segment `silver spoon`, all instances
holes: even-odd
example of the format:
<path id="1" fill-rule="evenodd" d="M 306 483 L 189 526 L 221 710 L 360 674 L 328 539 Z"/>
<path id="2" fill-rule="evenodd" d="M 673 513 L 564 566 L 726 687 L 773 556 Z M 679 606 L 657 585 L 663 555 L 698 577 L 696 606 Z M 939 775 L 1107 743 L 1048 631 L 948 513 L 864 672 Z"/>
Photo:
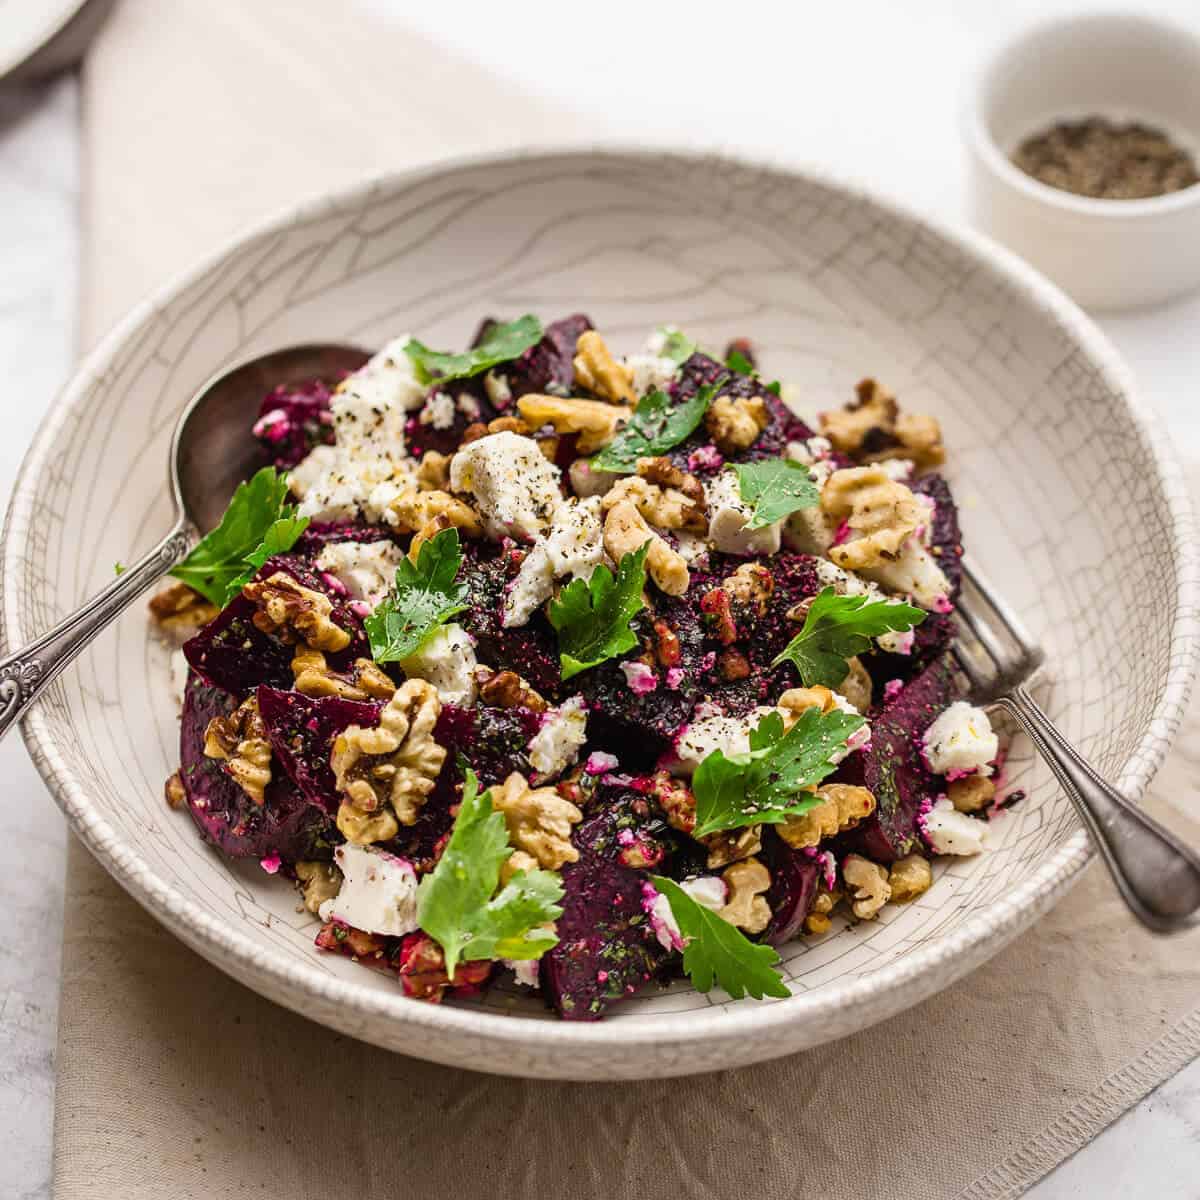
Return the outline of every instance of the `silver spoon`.
<path id="1" fill-rule="evenodd" d="M 98 594 L 48 632 L 0 660 L 0 738 L 22 717 L 44 688 L 105 628 L 151 585 L 185 557 L 190 547 L 189 524 L 203 533 L 217 526 L 237 485 L 262 465 L 261 455 L 248 429 L 263 397 L 277 385 L 296 385 L 315 378 L 331 381 L 362 366 L 369 354 L 357 348 L 336 344 L 308 344 L 272 352 L 234 366 L 203 385 L 183 411 L 174 430 L 169 461 L 169 483 L 175 522 L 160 542 Z"/>

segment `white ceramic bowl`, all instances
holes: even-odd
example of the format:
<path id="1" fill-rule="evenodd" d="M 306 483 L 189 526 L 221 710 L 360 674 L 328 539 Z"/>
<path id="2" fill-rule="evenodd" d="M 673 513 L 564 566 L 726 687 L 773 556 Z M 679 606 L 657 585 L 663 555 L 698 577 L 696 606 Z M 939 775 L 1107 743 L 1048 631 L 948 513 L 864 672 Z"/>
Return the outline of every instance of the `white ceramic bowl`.
<path id="1" fill-rule="evenodd" d="M 656 323 L 672 320 L 709 344 L 744 333 L 761 345 L 767 374 L 797 381 L 812 408 L 841 402 L 862 374 L 885 378 L 911 407 L 942 419 L 970 549 L 1051 646 L 1053 716 L 1098 765 L 1135 797 L 1146 787 L 1175 730 L 1191 676 L 1196 584 L 1189 515 L 1180 479 L 1112 348 L 1072 304 L 1017 259 L 977 238 L 940 229 L 886 202 L 812 175 L 711 157 L 604 149 L 460 160 L 378 180 L 303 206 L 231 246 L 134 311 L 88 358 L 40 430 L 15 490 L 3 550 L 3 613 L 9 646 L 45 629 L 166 528 L 165 456 L 172 423 L 193 389 L 224 364 L 271 347 L 325 337 L 374 344 L 407 328 L 436 345 L 462 343 L 483 313 L 586 311 L 620 348 L 632 349 Z M 540 1076 L 610 1078 L 681 1074 L 762 1060 L 848 1034 L 922 1000 L 986 959 L 1060 898 L 1090 856 L 1070 806 L 1040 766 L 1019 753 L 1012 767 L 1029 799 L 994 825 L 994 850 L 940 867 L 930 893 L 874 922 L 784 947 L 782 967 L 796 994 L 767 1004 L 696 994 L 686 983 L 630 1001 L 621 1014 L 591 1026 L 544 1019 L 539 1002 L 498 987 L 481 1004 L 432 1006 L 403 998 L 393 980 L 313 949 L 314 922 L 297 913 L 293 889 L 251 864 L 230 864 L 202 843 L 186 814 L 166 807 L 161 783 L 177 763 L 177 722 L 162 650 L 133 610 L 54 684 L 24 725 L 28 746 L 72 825 L 116 879 L 168 927 L 217 966 L 274 1000 L 379 1046 L 478 1069 Z"/>
<path id="2" fill-rule="evenodd" d="M 1110 14 L 1067 19 L 1026 31 L 999 51 L 985 66 L 969 99 L 964 128 L 970 152 L 973 215 L 981 228 L 1040 268 L 1082 305 L 1099 308 L 1135 307 L 1160 302 L 1200 286 L 1200 185 L 1146 200 L 1104 200 L 1080 196 L 1040 183 L 1017 168 L 1008 158 L 1022 140 L 1062 119 L 1099 115 L 1118 120 L 1139 119 L 1163 129 L 1200 159 L 1200 39 L 1190 32 L 1143 16 Z"/>

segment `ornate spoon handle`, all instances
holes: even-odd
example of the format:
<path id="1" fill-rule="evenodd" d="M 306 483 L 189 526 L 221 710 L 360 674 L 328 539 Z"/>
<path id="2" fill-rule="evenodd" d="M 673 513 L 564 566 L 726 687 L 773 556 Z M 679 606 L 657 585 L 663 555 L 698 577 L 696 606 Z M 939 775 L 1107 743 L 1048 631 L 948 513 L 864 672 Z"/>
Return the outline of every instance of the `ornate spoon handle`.
<path id="1" fill-rule="evenodd" d="M 78 654 L 96 635 L 113 621 L 149 586 L 185 556 L 188 550 L 188 538 L 180 520 L 156 546 L 103 590 L 55 627 L 32 642 L 0 660 L 0 739 L 4 736 L 13 723 L 20 719 L 41 692 Z"/>

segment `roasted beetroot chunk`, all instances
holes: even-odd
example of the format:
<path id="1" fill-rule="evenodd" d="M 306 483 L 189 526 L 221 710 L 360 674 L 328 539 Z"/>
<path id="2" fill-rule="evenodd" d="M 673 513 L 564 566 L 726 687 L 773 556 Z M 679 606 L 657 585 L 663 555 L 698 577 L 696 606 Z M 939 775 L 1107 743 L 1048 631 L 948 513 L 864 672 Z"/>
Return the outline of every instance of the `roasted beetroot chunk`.
<path id="1" fill-rule="evenodd" d="M 771 921 L 762 935 L 762 940 L 777 945 L 787 942 L 799 934 L 817 893 L 822 869 L 819 860 L 801 851 L 792 849 L 771 830 L 764 830 L 763 856 L 771 874 L 771 885 L 766 895 L 766 899 L 772 911 Z"/>
<path id="2" fill-rule="evenodd" d="M 589 319 L 582 314 L 574 314 L 547 325 L 541 341 L 527 350 L 512 363 L 499 369 L 507 378 L 514 398 L 530 393 L 569 394 L 574 378 L 573 360 L 576 342 L 581 334 L 593 328 Z"/>
<path id="3" fill-rule="evenodd" d="M 944 477 L 938 474 L 927 474 L 911 482 L 911 490 L 916 494 L 923 495 L 934 501 L 935 505 L 931 534 L 932 551 L 951 586 L 951 599 L 956 600 L 961 589 L 962 571 L 961 561 L 963 553 L 957 507 L 948 484 Z"/>
<path id="4" fill-rule="evenodd" d="M 875 814 L 843 839 L 846 849 L 853 849 L 876 861 L 891 863 L 920 847 L 919 816 L 943 789 L 941 783 L 925 767 L 920 744 L 925 731 L 951 701 L 951 673 L 945 662 L 940 660 L 927 667 L 914 681 L 904 687 L 871 721 L 871 745 L 862 752 L 851 755 L 841 767 L 836 778 L 851 783 L 860 783 L 874 794 L 877 806 Z"/>
<path id="5" fill-rule="evenodd" d="M 349 542 L 356 543 L 366 543 L 388 540 L 407 545 L 407 540 L 390 527 L 360 524 L 312 522 L 292 548 L 289 554 L 306 559 L 314 559 L 326 545 Z"/>
<path id="6" fill-rule="evenodd" d="M 331 391 L 327 383 L 321 380 L 313 380 L 295 387 L 279 386 L 264 397 L 253 431 L 273 465 L 282 470 L 291 470 L 317 445 L 333 443 L 335 439 L 331 410 Z"/>
<path id="7" fill-rule="evenodd" d="M 227 693 L 209 686 L 193 671 L 186 686 L 181 727 L 181 777 L 186 793 L 188 811 L 204 838 L 232 858 L 261 858 L 276 854 L 285 861 L 331 857 L 333 843 L 343 840 L 323 808 L 313 805 L 286 775 L 275 773 L 267 788 L 263 805 L 257 805 L 223 768 L 221 761 L 204 755 L 205 730 L 213 717 L 229 715 L 238 701 Z"/>
<path id="8" fill-rule="evenodd" d="M 468 426 L 479 423 L 486 424 L 499 414 L 488 398 L 482 375 L 470 378 L 432 386 L 423 407 L 411 416 L 405 424 L 405 434 L 410 454 L 417 457 L 430 450 L 452 455 L 459 446 Z M 450 403 L 440 400 L 439 396 L 448 396 Z"/>
<path id="9" fill-rule="evenodd" d="M 643 888 L 648 871 L 627 866 L 628 860 L 653 862 L 652 870 L 661 870 L 675 839 L 650 799 L 633 789 L 604 785 L 599 788 L 585 820 L 574 829 L 572 841 L 580 853 L 579 861 L 563 866 L 563 915 L 555 923 L 560 941 L 541 958 L 541 983 L 548 1000 L 564 1020 L 593 1020 L 652 979 L 663 976 L 673 955 L 659 944 L 643 908 Z"/>
<path id="10" fill-rule="evenodd" d="M 253 623 L 256 606 L 242 595 L 237 595 L 215 619 L 184 645 L 183 650 L 189 664 L 211 684 L 238 695 L 245 695 L 261 684 L 274 687 L 288 687 L 292 681 L 291 662 L 295 648 L 275 635 L 262 632 Z M 307 588 L 327 595 L 333 603 L 332 621 L 351 634 L 348 648 L 327 656 L 335 671 L 348 667 L 355 658 L 369 653 L 361 617 L 351 609 L 343 588 L 341 594 L 303 558 L 293 553 L 269 558 L 254 578 L 265 579 L 277 572 L 285 573 Z"/>
<path id="11" fill-rule="evenodd" d="M 382 704 L 347 700 L 335 696 L 312 698 L 297 692 L 262 686 L 257 689 L 259 712 L 266 727 L 274 757 L 290 778 L 309 800 L 331 814 L 336 814 L 339 801 L 334 775 L 329 764 L 334 740 L 338 734 L 353 725 L 372 727 L 378 724 Z"/>

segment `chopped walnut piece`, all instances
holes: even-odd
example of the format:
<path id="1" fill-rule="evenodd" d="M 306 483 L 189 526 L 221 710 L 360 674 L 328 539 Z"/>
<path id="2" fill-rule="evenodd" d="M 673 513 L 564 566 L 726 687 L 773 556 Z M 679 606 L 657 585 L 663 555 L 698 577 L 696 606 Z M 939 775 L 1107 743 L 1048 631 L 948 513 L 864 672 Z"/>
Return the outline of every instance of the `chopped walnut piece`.
<path id="1" fill-rule="evenodd" d="M 665 771 L 658 771 L 650 779 L 650 793 L 662 810 L 668 823 L 678 831 L 690 835 L 695 827 L 696 819 L 696 808 L 694 796 L 689 786 L 683 781 L 675 778 Z"/>
<path id="2" fill-rule="evenodd" d="M 647 524 L 634 504 L 623 499 L 610 509 L 605 520 L 603 536 L 605 549 L 614 562 L 618 563 L 625 554 L 634 553 L 649 540 L 650 544 L 646 559 L 648 573 L 655 584 L 667 595 L 680 596 L 686 592 L 690 582 L 690 575 L 686 560 Z"/>
<path id="3" fill-rule="evenodd" d="M 400 825 L 390 809 L 382 809 L 372 812 L 363 811 L 347 800 L 342 800 L 336 815 L 336 825 L 347 841 L 357 845 L 366 845 L 390 840 L 399 834 Z"/>
<path id="4" fill-rule="evenodd" d="M 750 447 L 769 423 L 769 413 L 765 401 L 760 397 L 737 397 L 722 395 L 715 398 L 710 405 L 704 418 L 707 431 L 720 451 L 728 456 Z"/>
<path id="5" fill-rule="evenodd" d="M 658 487 L 674 502 L 678 501 L 681 505 L 681 522 L 678 527 L 702 534 L 707 532 L 707 501 L 703 484 L 693 475 L 684 471 L 664 456 L 639 458 L 636 465 L 637 476 Z"/>
<path id="6" fill-rule="evenodd" d="M 692 532 L 703 533 L 707 531 L 707 516 L 703 505 L 697 508 L 693 500 L 677 489 L 662 487 L 638 476 L 627 476 L 618 480 L 602 497 L 602 507 L 606 512 L 622 501 L 632 503 L 649 524 L 666 529 L 687 529 Z"/>
<path id="7" fill-rule="evenodd" d="M 946 454 L 939 422 L 933 416 L 925 414 L 907 413 L 901 415 L 896 423 L 895 434 L 900 443 L 897 452 L 886 457 L 901 457 L 910 459 L 918 470 L 925 470 L 941 465 L 945 462 Z M 885 455 L 871 455 L 872 460 Z"/>
<path id="8" fill-rule="evenodd" d="M 927 469 L 944 463 L 945 453 L 940 427 L 935 418 L 924 414 L 901 414 L 894 395 L 873 379 L 865 379 L 856 384 L 856 400 L 843 409 L 820 414 L 821 430 L 837 451 L 864 463 L 893 458 L 910 458 L 918 469 Z"/>
<path id="9" fill-rule="evenodd" d="M 888 901 L 891 895 L 887 869 L 856 854 L 846 855 L 842 865 L 842 875 L 847 887 L 853 893 L 852 913 L 861 920 L 873 919 Z"/>
<path id="10" fill-rule="evenodd" d="M 305 695 L 316 698 L 334 696 L 349 700 L 364 701 L 369 699 L 388 700 L 395 693 L 396 685 L 388 675 L 371 660 L 361 657 L 355 660 L 350 675 L 337 672 L 329 667 L 324 653 L 301 645 L 296 651 L 291 662 L 295 689 Z"/>
<path id="11" fill-rule="evenodd" d="M 371 821 L 374 814 L 386 819 L 388 806 L 396 816 L 390 824 L 413 825 L 445 762 L 446 750 L 434 740 L 433 731 L 442 707 L 435 687 L 423 679 L 409 679 L 394 694 L 382 711 L 378 727 L 351 726 L 336 737 L 330 761 L 339 791 L 346 797 L 338 812 L 338 825 L 347 838 L 357 844 L 381 839 L 373 835 L 390 823 L 385 819 Z"/>
<path id="12" fill-rule="evenodd" d="M 834 520 L 845 521 L 849 530 L 857 536 L 830 548 L 829 556 L 837 565 L 849 570 L 856 570 L 898 558 L 903 545 L 925 518 L 926 512 L 908 487 L 889 478 L 881 466 L 869 466 L 838 470 L 831 475 L 822 488 L 820 502 L 822 510 Z"/>
<path id="13" fill-rule="evenodd" d="M 480 699 L 487 705 L 507 709 L 523 706 L 537 713 L 545 712 L 548 707 L 548 702 L 522 678 L 514 672 L 505 670 L 491 674 L 480 684 Z"/>
<path id="14" fill-rule="evenodd" d="M 774 579 L 769 568 L 760 563 L 751 561 L 743 563 L 729 576 L 725 578 L 721 586 L 728 596 L 735 609 L 758 618 L 766 616 L 770 599 L 774 591 Z"/>
<path id="15" fill-rule="evenodd" d="M 158 592 L 150 599 L 148 607 L 154 619 L 166 631 L 183 638 L 189 637 L 197 629 L 215 619 L 220 610 L 188 585 L 181 582 L 172 582 L 169 586 Z"/>
<path id="16" fill-rule="evenodd" d="M 785 729 L 789 731 L 801 714 L 809 708 L 816 708 L 825 714 L 836 708 L 836 701 L 832 692 L 821 684 L 810 688 L 790 688 L 780 695 L 777 706 L 781 712 Z"/>
<path id="17" fill-rule="evenodd" d="M 932 884 L 932 873 L 930 861 L 918 854 L 911 854 L 892 864 L 887 878 L 891 891 L 890 900 L 895 903 L 907 903 L 929 890 Z"/>
<path id="18" fill-rule="evenodd" d="M 858 657 L 854 656 L 847 660 L 847 675 L 838 686 L 836 690 L 841 695 L 861 713 L 867 713 L 872 703 L 873 682 L 870 675 Z"/>
<path id="19" fill-rule="evenodd" d="M 699 839 L 708 851 L 707 864 L 708 869 L 714 870 L 756 854 L 762 849 L 760 824 L 736 829 L 716 832 Z"/>
<path id="20" fill-rule="evenodd" d="M 276 635 L 286 642 L 303 641 L 315 650 L 337 652 L 350 644 L 350 634 L 331 620 L 332 604 L 328 597 L 303 585 L 284 572 L 276 572 L 264 580 L 252 580 L 243 587 L 242 594 L 257 606 L 252 622 L 260 631 Z"/>
<path id="21" fill-rule="evenodd" d="M 653 621 L 654 653 L 658 665 L 665 668 L 678 667 L 682 661 L 683 657 L 681 642 L 675 629 L 666 619 L 658 618 Z"/>
<path id="22" fill-rule="evenodd" d="M 433 518 L 419 529 L 413 536 L 406 555 L 413 564 L 419 562 L 420 547 L 438 534 L 453 527 L 448 517 L 442 513 Z"/>
<path id="23" fill-rule="evenodd" d="M 831 927 L 830 914 L 842 898 L 842 893 L 836 889 L 832 891 L 826 890 L 823 884 L 813 901 L 812 907 L 804 922 L 804 929 L 807 933 L 818 936 L 827 933 Z"/>
<path id="24" fill-rule="evenodd" d="M 443 517 L 464 536 L 477 537 L 482 536 L 483 528 L 478 515 L 465 501 L 442 490 L 407 492 L 396 498 L 388 507 L 394 518 L 396 526 L 401 532 L 417 533 L 438 517 Z"/>
<path id="25" fill-rule="evenodd" d="M 821 841 L 853 828 L 872 813 L 876 806 L 875 797 L 869 790 L 860 786 L 836 783 L 827 783 L 816 789 L 815 795 L 820 802 L 800 815 L 793 815 L 775 826 L 777 833 L 793 850 L 817 846 Z"/>
<path id="26" fill-rule="evenodd" d="M 401 945 L 397 972 L 405 996 L 439 1004 L 448 988 L 464 988 L 477 989 L 489 977 L 493 964 L 489 959 L 457 963 L 453 978 L 447 975 L 443 950 L 432 938 L 422 932 L 406 935 Z"/>
<path id="27" fill-rule="evenodd" d="M 995 795 L 995 785 L 991 778 L 981 775 L 975 774 L 952 781 L 948 786 L 947 794 L 955 809 L 960 812 L 969 813 L 978 812 L 991 803 Z"/>
<path id="28" fill-rule="evenodd" d="M 564 863 L 577 861 L 580 853 L 570 842 L 572 826 L 582 821 L 582 813 L 574 804 L 560 796 L 554 787 L 531 789 L 525 776 L 513 771 L 502 784 L 491 789 L 493 808 L 504 815 L 511 841 L 516 849 L 533 856 L 541 867 L 552 870 L 559 870 Z"/>
<path id="29" fill-rule="evenodd" d="M 343 877 L 341 872 L 333 863 L 316 861 L 300 861 L 295 864 L 297 884 L 302 896 L 304 908 L 311 913 L 317 914 L 322 903 L 335 898 L 339 893 Z"/>
<path id="30" fill-rule="evenodd" d="M 173 809 L 180 809 L 186 802 L 187 796 L 180 772 L 177 771 L 167 778 L 164 787 L 164 796 L 169 807 Z"/>
<path id="31" fill-rule="evenodd" d="M 771 921 L 771 910 L 763 895 L 770 887 L 771 879 L 768 869 L 759 859 L 751 857 L 732 865 L 723 872 L 722 877 L 728 888 L 728 897 L 725 906 L 717 913 L 725 920 L 748 933 L 761 933 Z"/>
<path id="32" fill-rule="evenodd" d="M 223 761 L 225 770 L 251 799 L 259 807 L 264 803 L 266 787 L 271 781 L 271 749 L 265 726 L 259 714 L 257 696 L 251 696 L 229 715 L 211 718 L 205 732 L 204 753 L 207 757 Z"/>
<path id="33" fill-rule="evenodd" d="M 489 434 L 501 432 L 511 432 L 523 436 L 528 436 L 533 432 L 533 428 L 523 418 L 509 414 L 495 418 L 488 422 L 486 427 Z"/>
<path id="34" fill-rule="evenodd" d="M 418 488 L 423 491 L 445 490 L 449 485 L 449 468 L 451 457 L 431 449 L 423 455 L 420 461 L 416 476 Z"/>
<path id="35" fill-rule="evenodd" d="M 539 864 L 536 858 L 522 850 L 514 850 L 501 866 L 500 881 L 502 885 L 507 884 L 514 875 L 523 872 L 527 873 L 537 869 Z"/>
<path id="36" fill-rule="evenodd" d="M 530 392 L 518 399 L 518 407 L 525 420 L 535 429 L 549 424 L 559 434 L 578 434 L 576 448 L 580 454 L 591 454 L 608 444 L 632 413 L 632 409 L 593 400 L 560 397 Z"/>
<path id="37" fill-rule="evenodd" d="M 633 374 L 631 369 L 618 363 L 613 357 L 602 337 L 595 330 L 587 330 L 577 338 L 575 356 L 573 361 L 575 382 L 581 387 L 615 404 L 635 404 L 637 397 L 632 386 Z"/>

